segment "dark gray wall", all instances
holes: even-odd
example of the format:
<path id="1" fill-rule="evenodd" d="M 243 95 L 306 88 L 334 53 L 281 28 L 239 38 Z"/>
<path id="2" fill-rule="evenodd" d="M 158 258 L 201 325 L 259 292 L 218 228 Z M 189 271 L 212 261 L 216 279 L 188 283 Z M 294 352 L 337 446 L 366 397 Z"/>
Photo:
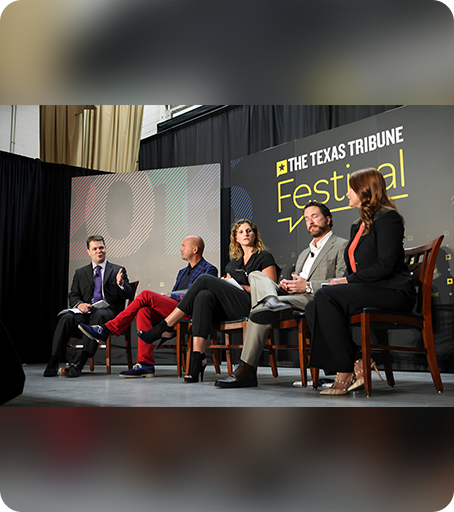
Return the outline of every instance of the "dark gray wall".
<path id="1" fill-rule="evenodd" d="M 303 205 L 310 200 L 322 201 L 333 211 L 335 233 L 348 239 L 351 224 L 358 216 L 357 210 L 349 208 L 346 196 L 349 173 L 364 167 L 375 167 L 380 169 L 386 178 L 389 189 L 406 221 L 406 247 L 422 244 L 444 233 L 445 237 L 437 262 L 433 293 L 436 344 L 442 370 L 454 370 L 453 302 L 452 239 L 454 232 L 454 175 L 453 171 L 454 153 L 453 107 L 437 106 L 411 106 L 400 108 L 309 137 L 278 146 L 232 163 L 231 178 L 231 220 L 249 216 L 258 225 L 265 243 L 270 249 L 283 269 L 282 275 L 288 277 L 299 253 L 307 246 L 311 239 L 301 218 Z M 402 362 L 402 368 L 420 368 L 420 360 L 412 356 L 402 357 L 397 355 L 396 359 Z M 389 137 L 388 144 L 381 148 L 374 146 L 374 141 L 382 143 L 383 135 Z M 408 336 L 411 343 L 420 343 L 419 335 L 411 332 Z"/>

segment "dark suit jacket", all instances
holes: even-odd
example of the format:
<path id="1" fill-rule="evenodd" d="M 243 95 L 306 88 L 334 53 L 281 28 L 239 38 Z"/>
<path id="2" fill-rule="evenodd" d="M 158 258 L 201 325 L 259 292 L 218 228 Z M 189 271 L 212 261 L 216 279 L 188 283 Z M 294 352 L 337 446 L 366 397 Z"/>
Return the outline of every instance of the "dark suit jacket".
<path id="1" fill-rule="evenodd" d="M 193 284 L 194 280 L 201 274 L 210 274 L 217 277 L 218 273 L 217 268 L 202 258 L 198 265 L 197 265 L 192 273 L 190 278 L 189 287 Z M 172 291 L 179 290 L 179 283 L 183 275 L 187 269 L 187 266 L 178 272 L 175 284 Z M 171 298 L 178 301 L 182 299 L 181 294 L 171 294 Z"/>
<path id="2" fill-rule="evenodd" d="M 121 266 L 107 262 L 103 279 L 103 287 L 105 299 L 110 305 L 110 309 L 114 311 L 115 315 L 119 314 L 124 308 L 126 300 L 130 298 L 132 292 L 127 275 L 126 269 Z M 79 302 L 91 303 L 94 292 L 94 279 L 92 263 L 75 271 L 71 288 L 68 296 L 69 300 L 69 307 L 75 307 Z M 123 290 L 117 285 L 116 276 L 121 267 L 124 272 L 124 288 Z"/>
<path id="3" fill-rule="evenodd" d="M 410 292 L 415 292 L 411 276 L 404 259 L 404 251 L 403 244 L 404 228 L 401 216 L 393 209 L 381 209 L 375 216 L 370 233 L 361 236 L 354 254 L 357 271 L 353 273 L 348 256 L 348 248 L 351 244 L 360 226 L 360 221 L 355 222 L 351 228 L 350 240 L 345 250 L 344 256 L 347 265 L 345 276 L 349 283 L 362 283 L 384 288 L 398 289 Z"/>

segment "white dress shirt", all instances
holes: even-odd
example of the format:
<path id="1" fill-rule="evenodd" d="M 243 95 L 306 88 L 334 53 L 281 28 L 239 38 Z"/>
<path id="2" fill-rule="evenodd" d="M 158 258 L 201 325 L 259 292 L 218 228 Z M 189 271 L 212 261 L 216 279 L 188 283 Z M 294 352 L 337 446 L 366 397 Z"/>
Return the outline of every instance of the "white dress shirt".
<path id="1" fill-rule="evenodd" d="M 314 238 L 309 245 L 310 253 L 306 259 L 302 269 L 299 276 L 307 280 L 307 279 L 310 274 L 311 269 L 316 258 L 328 240 L 332 235 L 333 231 L 331 230 L 322 238 L 318 242 L 316 246 Z M 312 293 L 312 287 L 309 281 L 307 286 L 306 291 Z"/>

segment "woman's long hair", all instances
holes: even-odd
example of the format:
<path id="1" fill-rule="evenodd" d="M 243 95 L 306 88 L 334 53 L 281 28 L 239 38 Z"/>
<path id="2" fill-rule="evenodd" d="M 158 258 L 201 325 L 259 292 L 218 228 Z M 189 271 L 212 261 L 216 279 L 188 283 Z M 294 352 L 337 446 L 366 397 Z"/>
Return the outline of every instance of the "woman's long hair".
<path id="1" fill-rule="evenodd" d="M 232 228 L 230 236 L 229 254 L 230 260 L 242 258 L 244 254 L 242 247 L 236 240 L 236 236 L 239 228 L 242 224 L 249 224 L 255 234 L 255 245 L 253 253 L 259 253 L 264 250 L 266 250 L 266 248 L 262 241 L 260 233 L 257 226 L 254 223 L 247 219 L 241 219 L 236 222 Z"/>
<path id="2" fill-rule="evenodd" d="M 364 235 L 370 232 L 374 217 L 377 212 L 384 208 L 394 210 L 400 214 L 395 203 L 388 195 L 386 188 L 386 182 L 381 172 L 374 168 L 365 168 L 352 173 L 349 180 L 350 188 L 357 194 L 361 204 L 359 209 L 361 221 L 365 224 Z"/>

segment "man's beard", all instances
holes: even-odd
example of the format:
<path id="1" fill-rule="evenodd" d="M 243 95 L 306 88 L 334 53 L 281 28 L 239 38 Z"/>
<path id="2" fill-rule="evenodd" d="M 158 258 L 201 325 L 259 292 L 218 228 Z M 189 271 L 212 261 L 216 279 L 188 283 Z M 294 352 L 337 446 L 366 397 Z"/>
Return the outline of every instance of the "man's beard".
<path id="1" fill-rule="evenodd" d="M 308 231 L 310 235 L 314 238 L 322 236 L 326 231 L 326 228 L 321 226 L 315 226 L 311 227 L 316 229 L 315 231 L 310 229 Z"/>

